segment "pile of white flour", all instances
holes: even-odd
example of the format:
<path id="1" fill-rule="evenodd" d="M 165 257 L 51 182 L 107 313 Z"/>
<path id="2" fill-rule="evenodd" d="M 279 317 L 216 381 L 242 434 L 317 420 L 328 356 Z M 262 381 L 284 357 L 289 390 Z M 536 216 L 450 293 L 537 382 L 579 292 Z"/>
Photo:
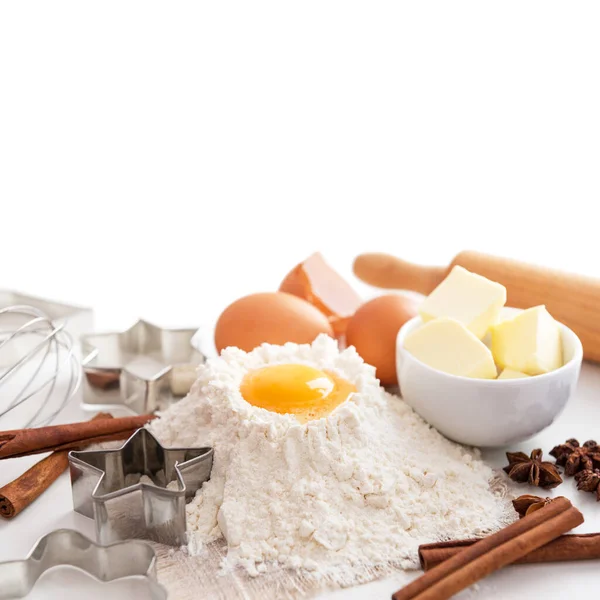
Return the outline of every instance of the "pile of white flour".
<path id="1" fill-rule="evenodd" d="M 187 518 L 191 553 L 200 552 L 205 543 L 224 536 L 228 544 L 227 565 L 242 565 L 252 576 L 276 566 L 306 569 L 322 574 L 351 573 L 353 568 L 368 566 L 417 567 L 417 546 L 438 540 L 478 536 L 497 529 L 513 518 L 506 500 L 490 488 L 492 472 L 473 451 L 446 440 L 411 410 L 402 400 L 385 392 L 378 384 L 373 368 L 364 364 L 353 348 L 339 352 L 336 342 L 322 335 L 311 345 L 263 346 L 248 354 L 232 347 L 199 368 L 198 378 L 188 397 L 173 406 L 150 425 L 152 432 L 167 446 L 214 446 L 215 454 L 211 478 L 188 506 Z M 273 413 L 246 403 L 238 389 L 247 371 L 275 363 L 300 363 L 332 371 L 354 384 L 359 391 L 326 418 L 301 424 L 292 416 Z M 447 401 L 440 389 L 440 402 Z"/>

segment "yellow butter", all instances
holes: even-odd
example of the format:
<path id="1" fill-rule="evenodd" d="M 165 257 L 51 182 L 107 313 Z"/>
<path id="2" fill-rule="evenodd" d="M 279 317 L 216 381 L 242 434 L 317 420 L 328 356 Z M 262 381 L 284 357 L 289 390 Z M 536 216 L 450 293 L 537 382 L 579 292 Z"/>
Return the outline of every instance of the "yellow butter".
<path id="1" fill-rule="evenodd" d="M 538 306 L 526 310 L 511 318 L 495 324 L 491 329 L 491 348 L 496 363 L 503 369 L 509 368 L 530 375 L 537 375 L 549 372 L 558 368 L 563 365 L 561 335 L 558 323 L 553 319 L 544 306 Z"/>
<path id="2" fill-rule="evenodd" d="M 439 318 L 427 322 L 407 336 L 404 342 L 405 349 L 422 362 L 433 368 L 454 375 L 475 378 L 494 379 L 498 376 L 491 351 L 470 331 L 462 324 L 455 319 L 445 318 Z"/>
<path id="3" fill-rule="evenodd" d="M 506 288 L 502 285 L 467 270 L 459 266 L 455 266 L 449 274 L 425 300 L 421 306 L 420 311 L 421 318 L 425 322 L 436 318 L 445 317 L 455 319 L 467 327 L 477 338 L 482 339 L 491 325 L 496 321 L 500 312 L 506 301 Z"/>
<path id="4" fill-rule="evenodd" d="M 502 371 L 502 372 L 498 377 L 498 379 L 513 379 L 526 378 L 530 377 L 530 376 L 522 372 L 507 368 Z"/>

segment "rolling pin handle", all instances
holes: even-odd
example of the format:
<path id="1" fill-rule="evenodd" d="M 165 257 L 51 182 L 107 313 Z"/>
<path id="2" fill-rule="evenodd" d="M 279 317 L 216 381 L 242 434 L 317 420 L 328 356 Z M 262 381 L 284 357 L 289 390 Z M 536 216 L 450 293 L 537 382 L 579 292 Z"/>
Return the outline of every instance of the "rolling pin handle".
<path id="1" fill-rule="evenodd" d="M 448 267 L 433 267 L 414 264 L 385 253 L 366 253 L 358 256 L 354 259 L 353 270 L 356 276 L 364 282 L 379 288 L 412 290 L 424 294 L 429 294 L 445 277 L 448 271 Z"/>

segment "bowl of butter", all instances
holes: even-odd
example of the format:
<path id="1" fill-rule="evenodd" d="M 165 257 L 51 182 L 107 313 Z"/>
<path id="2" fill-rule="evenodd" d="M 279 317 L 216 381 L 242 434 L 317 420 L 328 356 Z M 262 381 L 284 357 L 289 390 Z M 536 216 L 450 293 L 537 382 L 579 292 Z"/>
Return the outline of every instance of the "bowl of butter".
<path id="1" fill-rule="evenodd" d="M 396 354 L 398 379 L 402 397 L 423 418 L 447 437 L 459 443 L 482 447 L 500 447 L 528 439 L 552 424 L 561 413 L 576 387 L 583 355 L 582 344 L 575 333 L 554 319 L 543 305 L 522 310 L 506 307 L 507 295 L 505 287 L 456 265 L 446 278 L 422 303 L 418 316 L 407 322 L 398 333 Z"/>

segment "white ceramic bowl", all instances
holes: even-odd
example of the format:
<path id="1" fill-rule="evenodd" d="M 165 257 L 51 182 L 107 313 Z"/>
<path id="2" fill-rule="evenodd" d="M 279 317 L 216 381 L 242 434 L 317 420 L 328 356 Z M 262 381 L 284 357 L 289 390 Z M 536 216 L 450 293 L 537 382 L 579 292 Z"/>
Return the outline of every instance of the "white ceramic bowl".
<path id="1" fill-rule="evenodd" d="M 448 438 L 464 444 L 482 447 L 498 447 L 516 443 L 532 437 L 550 425 L 562 411 L 574 390 L 579 376 L 583 353 L 581 341 L 573 331 L 561 324 L 564 366 L 549 373 L 528 378 L 497 380 L 476 379 L 451 375 L 428 366 L 417 359 L 404 348 L 404 340 L 408 334 L 423 323 L 419 316 L 407 322 L 400 330 L 397 339 L 397 371 L 401 395 L 408 404 L 429 423 Z"/>

